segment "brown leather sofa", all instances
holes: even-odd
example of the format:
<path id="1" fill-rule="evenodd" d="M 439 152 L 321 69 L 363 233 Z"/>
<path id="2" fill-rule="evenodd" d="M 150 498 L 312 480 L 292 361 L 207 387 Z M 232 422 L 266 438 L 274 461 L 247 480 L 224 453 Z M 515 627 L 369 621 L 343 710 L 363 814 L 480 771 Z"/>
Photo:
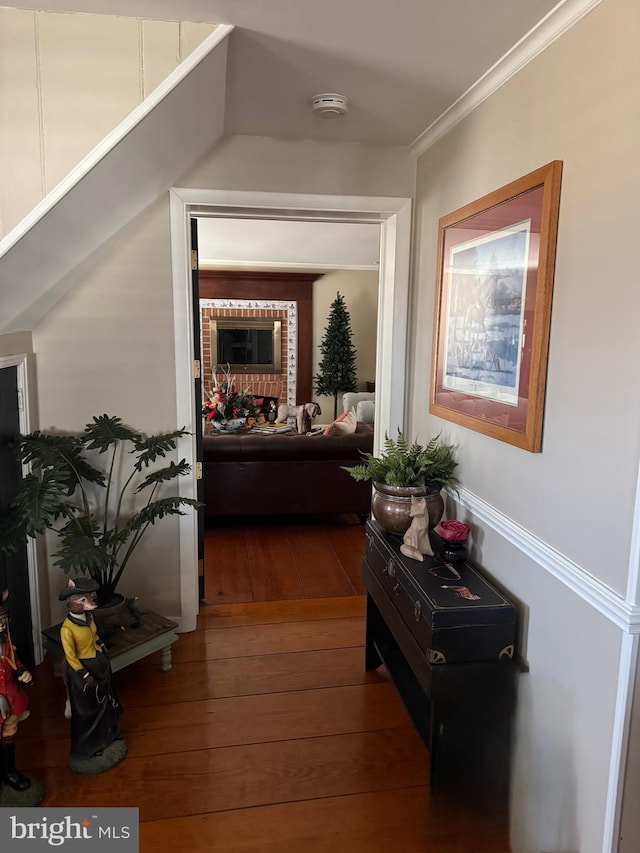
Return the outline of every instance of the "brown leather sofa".
<path id="1" fill-rule="evenodd" d="M 229 435 L 204 435 L 203 440 L 203 465 L 205 517 L 212 520 L 223 517 L 254 515 L 335 514 L 356 513 L 363 522 L 371 509 L 371 483 L 357 482 L 340 466 L 351 466 L 361 462 L 360 451 L 373 452 L 373 429 L 371 425 L 358 423 L 356 432 L 350 435 L 300 435 L 296 434 L 262 435 L 253 433 Z"/>

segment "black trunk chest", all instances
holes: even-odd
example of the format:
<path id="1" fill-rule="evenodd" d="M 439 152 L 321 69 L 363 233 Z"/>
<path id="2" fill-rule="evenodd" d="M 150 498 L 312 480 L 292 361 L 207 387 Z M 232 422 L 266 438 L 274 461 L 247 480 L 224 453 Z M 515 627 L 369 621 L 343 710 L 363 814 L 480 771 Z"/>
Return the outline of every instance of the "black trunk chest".
<path id="1" fill-rule="evenodd" d="M 374 577 L 394 603 L 395 607 L 430 665 L 479 662 L 494 662 L 510 660 L 514 653 L 516 618 L 516 607 L 468 563 L 447 563 L 437 556 L 424 556 L 424 562 L 413 560 L 400 553 L 402 539 L 387 532 L 374 520 L 367 522 L 366 535 L 366 550 L 362 568 L 365 585 Z"/>

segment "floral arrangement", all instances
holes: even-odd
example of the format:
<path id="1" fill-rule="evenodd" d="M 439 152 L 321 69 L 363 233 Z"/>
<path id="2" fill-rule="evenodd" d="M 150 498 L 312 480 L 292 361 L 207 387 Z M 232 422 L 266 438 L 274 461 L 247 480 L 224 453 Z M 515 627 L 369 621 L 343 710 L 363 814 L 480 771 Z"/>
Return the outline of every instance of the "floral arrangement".
<path id="1" fill-rule="evenodd" d="M 451 542 L 463 542 L 467 540 L 470 530 L 470 528 L 468 524 L 454 520 L 448 520 L 439 522 L 436 528 L 436 533 L 444 540 Z"/>
<path id="2" fill-rule="evenodd" d="M 213 384 L 211 390 L 206 392 L 207 398 L 203 403 L 202 414 L 206 421 L 222 422 L 242 418 L 253 418 L 257 416 L 258 410 L 253 398 L 248 389 L 238 390 L 235 383 L 235 378 L 230 373 L 230 368 L 228 364 L 226 370 L 222 368 L 222 378 L 218 380 L 217 372 L 213 370 Z"/>

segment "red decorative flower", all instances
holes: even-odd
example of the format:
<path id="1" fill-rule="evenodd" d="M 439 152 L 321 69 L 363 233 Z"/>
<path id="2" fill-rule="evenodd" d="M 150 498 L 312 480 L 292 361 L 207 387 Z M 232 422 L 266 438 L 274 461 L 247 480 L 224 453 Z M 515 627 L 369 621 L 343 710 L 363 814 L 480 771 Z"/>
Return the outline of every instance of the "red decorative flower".
<path id="1" fill-rule="evenodd" d="M 226 369 L 222 369 L 223 379 L 219 381 L 216 372 L 213 373 L 213 387 L 206 392 L 208 398 L 203 401 L 202 414 L 207 421 L 223 422 L 231 419 L 256 417 L 257 409 L 253 398 L 248 389 L 236 390 L 235 379 L 230 373 L 229 364 Z"/>
<path id="2" fill-rule="evenodd" d="M 467 539 L 470 531 L 470 528 L 468 524 L 454 520 L 441 521 L 436 528 L 436 533 L 443 539 L 450 541 L 463 541 Z"/>

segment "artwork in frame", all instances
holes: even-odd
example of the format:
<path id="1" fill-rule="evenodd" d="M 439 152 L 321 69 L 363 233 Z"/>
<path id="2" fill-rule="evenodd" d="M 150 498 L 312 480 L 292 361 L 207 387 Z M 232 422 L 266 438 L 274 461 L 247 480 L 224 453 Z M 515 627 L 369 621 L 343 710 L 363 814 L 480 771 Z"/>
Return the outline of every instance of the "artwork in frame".
<path id="1" fill-rule="evenodd" d="M 439 224 L 437 277 L 430 403 L 430 413 L 535 453 L 541 450 L 547 360 L 562 166 L 562 161 L 554 161 L 440 219 Z"/>

